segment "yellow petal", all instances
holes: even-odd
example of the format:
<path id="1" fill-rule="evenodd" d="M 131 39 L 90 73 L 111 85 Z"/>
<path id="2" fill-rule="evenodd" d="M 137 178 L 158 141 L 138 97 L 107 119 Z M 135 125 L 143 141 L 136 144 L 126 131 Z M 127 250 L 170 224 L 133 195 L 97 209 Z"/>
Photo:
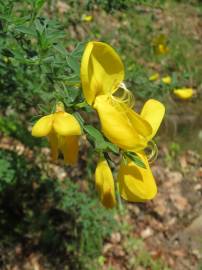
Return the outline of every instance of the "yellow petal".
<path id="1" fill-rule="evenodd" d="M 51 132 L 48 136 L 49 141 L 51 150 L 51 157 L 53 161 L 56 161 L 58 157 L 58 137 L 56 133 L 55 132 Z"/>
<path id="2" fill-rule="evenodd" d="M 100 120 L 103 132 L 106 137 L 113 143 L 119 146 L 120 148 L 129 150 L 140 149 L 144 148 L 148 142 L 138 133 L 133 125 L 134 124 L 129 118 L 127 114 L 127 110 L 121 104 L 111 100 L 107 95 L 103 95 L 97 97 L 94 104 L 94 108 L 97 110 Z"/>
<path id="3" fill-rule="evenodd" d="M 149 122 L 145 120 L 142 116 L 138 114 L 133 110 L 129 108 L 127 108 L 127 115 L 129 120 L 133 127 L 137 132 L 139 134 L 145 138 L 150 137 L 153 131 L 153 130 Z"/>
<path id="4" fill-rule="evenodd" d="M 37 137 L 42 137 L 46 136 L 51 132 L 53 121 L 53 114 L 52 114 L 45 116 L 39 119 L 34 125 L 32 129 L 32 136 Z"/>
<path id="5" fill-rule="evenodd" d="M 103 159 L 98 162 L 98 164 L 96 168 L 95 175 L 96 187 L 99 192 L 100 196 L 100 199 L 103 205 L 107 208 L 112 208 L 116 205 L 115 190 L 113 176 L 111 170 L 108 165 L 107 161 Z"/>
<path id="6" fill-rule="evenodd" d="M 101 95 L 107 93 L 113 93 L 118 88 L 119 84 L 123 81 L 124 77 L 124 67 L 122 62 L 120 58 L 113 48 L 108 45 L 108 44 L 100 42 L 91 41 L 87 45 L 84 52 L 81 62 L 81 77 L 82 87 L 85 98 L 90 105 L 94 102 L 96 96 Z"/>
<path id="7" fill-rule="evenodd" d="M 165 84 L 170 84 L 172 80 L 170 76 L 166 76 L 162 78 L 162 82 Z"/>
<path id="8" fill-rule="evenodd" d="M 130 161 L 126 164 L 122 163 L 120 169 L 119 168 L 118 178 L 119 190 L 122 197 L 124 199 L 131 202 L 143 202 L 152 199 L 156 195 L 157 191 L 157 187 L 150 168 L 145 154 L 141 153 L 140 155 L 140 153 L 138 154 L 143 161 L 146 166 L 146 169 L 142 168 L 141 168 L 134 163 L 135 162 Z"/>
<path id="9" fill-rule="evenodd" d="M 81 134 L 81 130 L 80 126 L 78 122 L 74 116 L 65 112 L 56 112 L 54 115 L 53 127 L 56 133 L 63 136 L 79 135 Z"/>
<path id="10" fill-rule="evenodd" d="M 183 100 L 185 100 L 189 99 L 193 96 L 194 92 L 192 88 L 183 88 L 179 89 L 174 89 L 173 93 L 179 98 Z"/>
<path id="11" fill-rule="evenodd" d="M 79 136 L 67 136 L 63 139 L 64 141 L 62 145 L 60 145 L 60 148 L 63 154 L 65 164 L 74 165 L 75 165 L 78 159 L 78 148 L 79 150 L 78 144 Z"/>
<path id="12" fill-rule="evenodd" d="M 141 112 L 141 116 L 150 124 L 152 128 L 152 132 L 151 135 L 148 136 L 148 140 L 152 139 L 154 137 L 158 130 L 163 118 L 165 113 L 165 109 L 164 105 L 160 102 L 156 100 L 152 99 L 150 99 L 145 103 Z"/>
<path id="13" fill-rule="evenodd" d="M 156 73 L 152 74 L 149 78 L 150 81 L 154 81 L 158 80 L 160 76 L 159 73 Z"/>

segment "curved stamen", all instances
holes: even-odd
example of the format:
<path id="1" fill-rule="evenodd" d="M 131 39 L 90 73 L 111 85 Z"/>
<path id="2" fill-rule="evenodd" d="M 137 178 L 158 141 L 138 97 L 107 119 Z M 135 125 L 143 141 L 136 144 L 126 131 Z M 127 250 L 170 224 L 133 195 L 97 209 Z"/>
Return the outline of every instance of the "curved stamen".
<path id="1" fill-rule="evenodd" d="M 135 100 L 133 95 L 131 91 L 127 89 L 125 83 L 123 82 L 119 84 L 119 86 L 116 91 L 114 95 L 113 93 L 111 96 L 112 101 L 116 101 L 114 102 L 116 103 L 124 104 L 131 108 L 135 107 L 134 106 Z"/>
<path id="2" fill-rule="evenodd" d="M 145 152 L 147 156 L 148 160 L 149 163 L 153 163 L 157 158 L 158 154 L 158 149 L 156 144 L 152 139 L 150 142 L 149 140 L 147 147 L 145 148 Z"/>

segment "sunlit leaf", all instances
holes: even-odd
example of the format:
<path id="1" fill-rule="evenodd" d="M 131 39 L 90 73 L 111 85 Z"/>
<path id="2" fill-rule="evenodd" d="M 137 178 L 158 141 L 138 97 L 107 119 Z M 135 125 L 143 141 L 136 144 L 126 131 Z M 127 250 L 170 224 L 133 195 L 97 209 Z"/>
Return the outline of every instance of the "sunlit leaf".
<path id="1" fill-rule="evenodd" d="M 142 168 L 146 169 L 146 167 L 144 163 L 138 155 L 133 152 L 127 151 L 129 152 L 124 152 L 124 155 L 132 161 L 138 166 Z"/>

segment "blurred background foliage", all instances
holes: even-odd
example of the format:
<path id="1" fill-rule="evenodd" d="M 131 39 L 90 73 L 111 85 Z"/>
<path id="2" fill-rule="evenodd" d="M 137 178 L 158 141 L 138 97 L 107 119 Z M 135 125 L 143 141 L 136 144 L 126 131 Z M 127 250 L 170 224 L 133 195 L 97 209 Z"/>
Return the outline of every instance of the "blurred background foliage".
<path id="1" fill-rule="evenodd" d="M 124 62 L 126 70 L 126 85 L 135 94 L 137 110 L 147 98 L 157 98 L 166 104 L 167 114 L 162 135 L 159 140 L 174 141 L 178 152 L 191 146 L 196 149 L 201 141 L 201 76 L 202 70 L 201 59 L 202 53 L 200 41 L 202 33 L 194 20 L 190 29 L 190 21 L 185 19 L 188 13 L 191 19 L 193 12 L 202 17 L 202 7 L 199 1 L 185 1 L 189 8 L 181 1 L 159 1 L 127 0 L 88 0 L 74 1 L 30 0 L 24 1 L 0 0 L 0 136 L 1 140 L 0 161 L 0 228 L 1 238 L 0 249 L 2 253 L 0 263 L 1 269 L 7 269 L 5 265 L 15 261 L 15 253 L 11 252 L 13 247 L 17 247 L 19 260 L 34 250 L 40 251 L 46 258 L 47 269 L 102 269 L 105 259 L 101 254 L 103 242 L 113 232 L 121 230 L 125 236 L 124 246 L 128 253 L 139 252 L 136 261 L 131 261 L 131 270 L 140 265 L 148 269 L 168 269 L 162 262 L 153 260 L 143 247 L 139 239 L 127 240 L 130 229 L 122 218 L 123 210 L 117 220 L 117 211 L 107 211 L 100 206 L 94 189 L 93 174 L 95 159 L 91 158 L 91 152 L 85 143 L 81 147 L 81 155 L 77 171 L 74 176 L 74 169 L 65 168 L 68 176 L 60 180 L 47 163 L 47 153 L 39 149 L 46 149 L 47 143 L 31 137 L 30 130 L 35 115 L 39 117 L 52 111 L 55 101 L 62 100 L 72 113 L 76 110 L 73 105 L 75 99 L 78 103 L 83 101 L 79 78 L 80 60 L 85 44 L 89 40 L 99 40 L 109 43 L 117 50 Z M 185 104 L 174 98 L 172 91 L 175 87 L 194 87 L 197 96 Z M 155 43 L 161 36 L 169 50 L 166 54 L 156 54 Z M 164 84 L 161 79 L 154 81 L 148 79 L 157 71 L 161 77 L 169 75 L 172 80 L 170 84 Z M 62 164 L 59 160 L 58 170 Z M 194 137 L 195 141 L 189 139 Z"/>

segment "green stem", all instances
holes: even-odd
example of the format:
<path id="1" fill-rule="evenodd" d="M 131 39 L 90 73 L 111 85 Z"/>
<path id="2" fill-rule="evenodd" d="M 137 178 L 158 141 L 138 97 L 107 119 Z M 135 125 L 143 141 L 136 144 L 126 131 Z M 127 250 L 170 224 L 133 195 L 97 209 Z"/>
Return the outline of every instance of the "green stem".
<path id="1" fill-rule="evenodd" d="M 116 191 L 117 196 L 117 200 L 118 204 L 117 203 L 119 213 L 121 214 L 119 215 L 123 215 L 124 211 L 124 207 L 122 202 L 118 188 L 118 184 L 116 181 L 115 186 L 116 184 L 116 189 L 117 193 Z"/>
<path id="2" fill-rule="evenodd" d="M 87 106 L 86 100 L 85 102 L 84 100 L 83 102 L 77 104 L 73 107 L 80 109 L 78 108 L 83 108 Z"/>

